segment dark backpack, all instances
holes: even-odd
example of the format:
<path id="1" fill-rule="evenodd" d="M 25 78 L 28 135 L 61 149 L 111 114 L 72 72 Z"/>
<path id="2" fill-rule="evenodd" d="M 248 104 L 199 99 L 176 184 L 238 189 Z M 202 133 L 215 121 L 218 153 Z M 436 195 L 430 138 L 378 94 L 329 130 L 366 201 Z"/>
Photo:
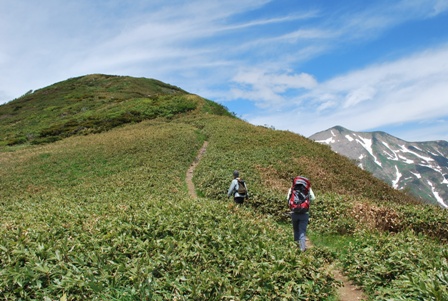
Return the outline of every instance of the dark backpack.
<path id="1" fill-rule="evenodd" d="M 239 195 L 244 196 L 247 194 L 247 190 L 246 186 L 245 181 L 239 178 L 237 178 L 238 184 L 238 189 L 236 190 Z"/>
<path id="2" fill-rule="evenodd" d="M 306 178 L 301 176 L 296 176 L 298 177 L 293 178 L 292 183 L 291 192 L 289 196 L 288 204 L 291 211 L 297 213 L 304 213 L 309 211 L 310 203 L 310 191 L 311 185 L 310 181 Z"/>

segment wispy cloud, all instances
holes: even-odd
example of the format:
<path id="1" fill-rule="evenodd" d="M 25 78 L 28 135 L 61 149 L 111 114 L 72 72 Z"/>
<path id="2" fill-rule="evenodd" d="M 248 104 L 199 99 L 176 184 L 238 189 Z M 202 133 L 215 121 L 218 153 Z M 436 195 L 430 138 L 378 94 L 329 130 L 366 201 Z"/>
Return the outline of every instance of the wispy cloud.
<path id="1" fill-rule="evenodd" d="M 267 72 L 266 70 L 251 69 L 249 70 L 241 71 L 233 77 L 233 81 L 239 84 L 239 88 L 232 89 L 232 93 L 231 97 L 251 99 L 255 101 L 259 106 L 263 107 L 274 106 L 279 110 L 279 106 L 285 106 L 287 97 L 284 94 L 292 90 L 311 89 L 317 85 L 316 80 L 310 75 L 305 73 L 297 74 L 281 73 L 283 74 Z"/>
<path id="2" fill-rule="evenodd" d="M 237 87 L 233 87 L 232 92 L 234 96 L 257 97 L 251 100 L 264 107 L 268 107 L 268 98 L 271 97 L 275 107 L 283 97 L 284 102 L 289 102 L 291 95 L 281 95 L 284 91 L 277 92 L 273 84 L 271 91 L 266 91 L 266 79 L 276 82 L 273 78 L 276 73 L 280 79 L 287 74 L 291 78 L 303 76 L 303 72 L 293 74 L 287 70 L 290 65 L 302 63 L 343 47 L 347 47 L 347 43 L 356 43 L 360 40 L 364 41 L 374 39 L 381 33 L 411 19 L 426 18 L 434 14 L 434 10 L 437 6 L 437 12 L 442 13 L 446 9 L 440 1 L 434 1 L 431 5 L 423 1 L 404 1 L 399 3 L 381 2 L 353 12 L 349 8 L 339 9 L 331 13 L 322 22 L 312 23 L 298 23 L 289 30 L 279 35 L 252 39 L 242 44 L 255 54 L 259 52 L 255 49 L 260 46 L 271 45 L 285 49 L 281 55 L 270 57 L 256 61 L 251 61 L 252 72 L 240 71 L 250 66 L 240 66 L 237 76 L 232 76 L 232 81 L 244 87 L 239 91 Z M 360 79 L 356 84 L 357 89 L 352 89 L 345 102 L 345 106 L 370 99 L 377 91 L 365 84 L 365 80 Z M 335 101 L 328 98 L 333 96 L 326 91 L 320 95 L 327 103 L 320 106 L 322 110 Z M 248 82 L 245 77 L 252 77 L 254 73 L 257 69 L 259 82 Z M 341 80 L 333 80 L 337 85 L 345 85 Z M 308 78 L 313 78 L 313 74 L 308 74 Z M 332 82 L 327 83 L 330 90 Z M 264 77 L 260 74 L 270 74 Z M 357 78 L 359 74 L 352 75 Z M 263 93 L 266 97 L 260 97 Z M 262 103 L 257 102 L 262 99 Z"/>
<path id="3" fill-rule="evenodd" d="M 323 94 L 327 99 L 329 94 L 333 100 L 338 100 L 338 106 L 345 108 L 355 105 L 368 100 L 375 100 L 382 103 L 397 103 L 414 101 L 416 105 L 419 104 L 419 97 L 427 96 L 431 96 L 431 99 L 439 99 L 444 97 L 442 93 L 438 98 L 439 93 L 444 91 L 444 86 L 448 87 L 447 83 L 448 75 L 448 45 L 445 45 L 437 49 L 420 53 L 395 61 L 371 66 L 361 70 L 354 71 L 345 75 L 336 77 L 319 85 L 318 87 L 302 97 L 304 99 L 308 99 L 314 102 L 320 102 Z M 428 100 L 424 100 L 426 104 L 441 104 L 444 102 Z M 431 106 L 427 106 L 429 110 Z"/>
<path id="4" fill-rule="evenodd" d="M 322 126 L 330 127 L 341 123 L 348 128 L 359 131 L 408 122 L 423 122 L 430 119 L 442 119 L 448 115 L 448 44 L 437 49 L 426 51 L 395 61 L 375 65 L 340 76 L 316 85 L 306 93 L 297 98 L 296 109 L 292 109 L 288 116 L 281 114 L 274 114 L 266 118 L 248 117 L 249 121 L 258 124 L 278 124 L 285 129 L 294 129 L 295 121 L 304 119 L 311 111 L 315 117 L 307 120 L 307 129 L 297 129 L 305 134 L 310 135 L 322 129 Z"/>

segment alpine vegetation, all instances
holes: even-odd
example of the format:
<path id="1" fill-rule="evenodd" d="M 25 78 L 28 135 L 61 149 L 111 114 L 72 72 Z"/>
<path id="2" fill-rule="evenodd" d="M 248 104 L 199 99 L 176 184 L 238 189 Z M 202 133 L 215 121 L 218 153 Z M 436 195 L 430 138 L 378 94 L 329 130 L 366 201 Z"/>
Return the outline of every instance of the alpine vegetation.
<path id="1" fill-rule="evenodd" d="M 173 86 L 150 79 L 95 74 L 71 79 L 40 89 L 0 106 L 0 296 L 7 300 L 337 300 L 337 290 L 341 283 L 334 278 L 333 269 L 339 268 L 373 300 L 447 300 L 448 261 L 448 212 L 436 206 L 423 205 L 415 198 L 391 187 L 326 146 L 290 132 L 255 126 L 237 118 L 221 105 Z M 311 181 L 316 199 L 310 206 L 309 235 L 314 246 L 302 253 L 293 240 L 286 196 L 292 177 L 304 175 Z M 226 197 L 233 170 L 240 170 L 248 184 L 249 197 L 241 207 Z M 186 173 L 193 162 L 197 163 L 192 179 L 198 197 L 191 197 L 186 182 Z M 207 140 L 208 146 L 200 161 L 195 162 L 197 153 Z"/>

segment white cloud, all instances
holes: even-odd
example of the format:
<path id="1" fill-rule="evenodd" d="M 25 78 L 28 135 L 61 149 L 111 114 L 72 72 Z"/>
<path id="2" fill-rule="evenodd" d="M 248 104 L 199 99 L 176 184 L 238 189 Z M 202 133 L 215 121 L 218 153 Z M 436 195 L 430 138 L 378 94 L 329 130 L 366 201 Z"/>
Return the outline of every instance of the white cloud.
<path id="1" fill-rule="evenodd" d="M 407 114 L 425 116 L 425 114 L 448 114 L 447 102 L 448 88 L 447 82 L 448 76 L 448 46 L 446 45 L 438 49 L 428 51 L 393 62 L 385 63 L 352 72 L 346 75 L 340 76 L 318 85 L 309 93 L 303 96 L 303 98 L 319 103 L 323 94 L 323 100 L 330 98 L 339 102 L 342 109 L 364 105 L 361 109 L 371 109 L 375 111 L 385 108 L 388 110 L 397 109 L 404 104 L 407 105 L 400 110 L 384 112 L 388 117 L 393 113 L 395 117 Z"/>
<path id="2" fill-rule="evenodd" d="M 287 98 L 282 94 L 289 92 L 291 90 L 310 89 L 316 86 L 317 84 L 316 80 L 310 75 L 305 73 L 296 74 L 282 73 L 282 74 L 267 72 L 265 70 L 254 69 L 241 71 L 232 79 L 239 87 L 232 89 L 232 95 L 236 98 L 244 98 L 253 100 L 258 105 L 262 107 L 268 107 L 272 105 L 278 109 L 280 104 L 282 106 Z"/>
<path id="3" fill-rule="evenodd" d="M 0 103 L 21 95 L 30 89 L 36 89 L 70 77 L 93 73 L 105 73 L 154 77 L 159 79 L 172 78 L 192 67 L 199 69 L 225 64 L 225 59 L 218 59 L 219 43 L 200 43 L 205 39 L 213 37 L 214 33 L 229 30 L 225 19 L 239 13 L 264 5 L 265 1 L 246 0 L 240 1 L 177 1 L 167 5 L 153 1 L 111 2 L 104 2 L 93 5 L 91 1 L 67 1 L 63 3 L 51 0 L 44 0 L 34 3 L 17 0 L 12 2 L 1 2 L 0 7 L 0 76 Z M 246 24 L 247 28 L 257 24 Z M 280 20 L 269 20 L 268 23 Z M 260 25 L 265 20 L 259 20 Z"/>
<path id="4" fill-rule="evenodd" d="M 435 4 L 434 3 L 433 13 L 430 15 L 437 15 L 442 13 L 446 11 L 448 11 L 448 1 L 446 0 L 437 0 Z"/>
<path id="5" fill-rule="evenodd" d="M 305 94 L 299 97 L 303 105 L 300 109 L 286 110 L 284 114 L 274 113 L 269 116 L 260 117 L 245 116 L 251 123 L 260 124 L 276 125 L 281 129 L 287 129 L 300 132 L 307 136 L 324 129 L 340 124 L 350 129 L 358 131 L 410 122 L 422 122 L 426 120 L 439 119 L 448 116 L 448 44 L 432 51 L 427 51 L 395 61 L 372 66 L 343 75 L 318 84 L 312 88 Z M 314 118 L 308 118 L 306 127 L 297 127 L 298 121 L 305 119 L 308 114 L 312 114 Z"/>
<path id="6" fill-rule="evenodd" d="M 375 94 L 375 89 L 371 87 L 367 86 L 361 86 L 360 88 L 356 88 L 348 93 L 345 99 L 345 101 L 343 105 L 343 108 L 348 108 L 356 105 L 364 101 L 372 100 Z"/>

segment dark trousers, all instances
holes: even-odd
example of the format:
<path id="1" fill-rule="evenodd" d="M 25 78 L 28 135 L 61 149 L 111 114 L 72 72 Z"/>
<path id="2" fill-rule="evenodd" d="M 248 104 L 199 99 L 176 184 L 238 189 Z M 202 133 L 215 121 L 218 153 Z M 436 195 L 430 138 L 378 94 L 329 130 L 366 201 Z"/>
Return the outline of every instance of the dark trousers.
<path id="1" fill-rule="evenodd" d="M 234 202 L 238 204 L 243 204 L 244 202 L 245 197 L 234 197 Z"/>

